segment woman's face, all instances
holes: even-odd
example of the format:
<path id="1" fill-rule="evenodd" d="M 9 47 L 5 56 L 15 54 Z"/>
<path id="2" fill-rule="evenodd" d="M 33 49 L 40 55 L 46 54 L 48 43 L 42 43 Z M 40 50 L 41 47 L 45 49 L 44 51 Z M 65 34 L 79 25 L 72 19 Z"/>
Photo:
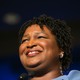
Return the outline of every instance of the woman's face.
<path id="1" fill-rule="evenodd" d="M 39 26 L 40 25 L 35 25 L 37 24 L 33 25 L 32 25 L 26 29 L 22 38 L 22 42 L 19 48 L 19 53 L 20 59 L 23 65 L 27 70 L 36 71 L 38 70 L 47 68 L 47 69 L 56 67 L 57 64 L 58 66 L 59 60 L 59 55 L 61 51 L 58 46 L 56 41 L 56 37 L 52 34 L 51 33 L 49 29 L 45 26 L 44 25 L 42 30 Z"/>

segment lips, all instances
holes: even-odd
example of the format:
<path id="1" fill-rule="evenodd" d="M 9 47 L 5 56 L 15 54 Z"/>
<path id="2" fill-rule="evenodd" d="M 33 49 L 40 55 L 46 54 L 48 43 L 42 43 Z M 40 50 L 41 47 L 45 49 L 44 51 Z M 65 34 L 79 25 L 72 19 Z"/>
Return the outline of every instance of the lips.
<path id="1" fill-rule="evenodd" d="M 27 50 L 26 56 L 27 55 L 29 57 L 33 57 L 39 54 L 41 54 L 39 53 L 43 51 L 39 50 Z"/>

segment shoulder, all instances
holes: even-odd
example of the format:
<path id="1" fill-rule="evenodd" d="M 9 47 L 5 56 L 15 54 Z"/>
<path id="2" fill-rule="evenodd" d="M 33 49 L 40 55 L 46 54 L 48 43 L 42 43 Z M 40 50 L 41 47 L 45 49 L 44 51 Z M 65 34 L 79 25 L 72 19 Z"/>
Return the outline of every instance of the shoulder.
<path id="1" fill-rule="evenodd" d="M 67 76 L 70 80 L 80 80 L 80 71 L 76 70 L 72 70 L 72 72 L 71 70 Z"/>
<path id="2" fill-rule="evenodd" d="M 76 70 L 71 70 L 73 71 L 70 71 L 68 75 L 64 75 L 57 78 L 51 80 L 80 80 L 80 71 Z"/>

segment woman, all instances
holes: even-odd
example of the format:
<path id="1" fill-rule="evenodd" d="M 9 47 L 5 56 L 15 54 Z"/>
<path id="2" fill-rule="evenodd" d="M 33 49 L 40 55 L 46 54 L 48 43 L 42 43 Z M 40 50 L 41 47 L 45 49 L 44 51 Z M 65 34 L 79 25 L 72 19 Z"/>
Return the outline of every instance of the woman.
<path id="1" fill-rule="evenodd" d="M 19 35 L 20 42 L 19 53 L 20 58 L 21 62 L 25 68 L 28 72 L 31 77 L 30 76 L 30 80 L 80 80 L 80 72 L 76 70 L 71 71 L 69 74 L 70 75 L 63 75 L 63 71 L 67 69 L 71 61 L 71 55 L 70 51 L 71 47 L 71 38 L 70 27 L 66 25 L 63 21 L 57 20 L 54 19 L 45 15 L 42 15 L 37 18 L 33 18 L 33 19 L 23 24 L 23 25 L 20 30 Z"/>

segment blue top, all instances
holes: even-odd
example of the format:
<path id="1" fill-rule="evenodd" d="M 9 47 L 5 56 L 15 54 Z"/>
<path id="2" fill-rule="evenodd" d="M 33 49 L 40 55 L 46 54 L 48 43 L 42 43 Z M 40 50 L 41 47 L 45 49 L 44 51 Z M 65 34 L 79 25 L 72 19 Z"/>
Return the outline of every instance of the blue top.
<path id="1" fill-rule="evenodd" d="M 76 70 L 71 70 L 73 71 L 70 71 L 68 75 L 64 75 L 57 78 L 51 80 L 80 80 L 80 71 Z"/>

